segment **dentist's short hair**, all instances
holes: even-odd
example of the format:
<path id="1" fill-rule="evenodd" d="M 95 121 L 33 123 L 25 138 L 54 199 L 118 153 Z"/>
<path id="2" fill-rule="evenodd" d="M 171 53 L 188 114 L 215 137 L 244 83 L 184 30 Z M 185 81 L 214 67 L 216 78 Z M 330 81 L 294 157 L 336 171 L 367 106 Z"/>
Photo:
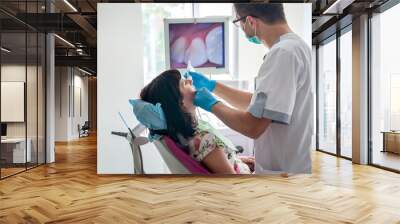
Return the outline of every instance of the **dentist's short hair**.
<path id="1" fill-rule="evenodd" d="M 253 16 L 260 19 L 266 23 L 269 24 L 282 23 L 282 22 L 286 23 L 286 19 L 282 3 L 235 3 L 234 6 L 236 13 L 238 17 L 251 16 Z"/>

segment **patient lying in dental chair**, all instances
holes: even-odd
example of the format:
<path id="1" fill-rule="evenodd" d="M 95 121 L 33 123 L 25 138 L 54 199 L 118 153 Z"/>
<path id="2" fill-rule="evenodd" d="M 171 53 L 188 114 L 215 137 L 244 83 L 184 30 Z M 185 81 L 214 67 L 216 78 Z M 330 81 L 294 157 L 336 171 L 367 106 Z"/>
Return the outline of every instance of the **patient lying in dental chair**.
<path id="1" fill-rule="evenodd" d="M 224 174 L 250 174 L 254 169 L 254 157 L 236 155 L 236 149 L 232 143 L 209 124 L 206 122 L 198 119 L 195 112 L 196 108 L 193 104 L 193 99 L 196 91 L 192 85 L 192 81 L 183 79 L 178 70 L 167 70 L 158 76 L 142 89 L 140 96 L 142 100 L 154 104 L 160 103 L 167 124 L 165 130 L 154 130 L 150 129 L 150 134 L 155 135 L 167 135 L 177 143 L 181 145 L 183 150 L 194 159 L 202 163 L 207 169 L 213 173 Z"/>

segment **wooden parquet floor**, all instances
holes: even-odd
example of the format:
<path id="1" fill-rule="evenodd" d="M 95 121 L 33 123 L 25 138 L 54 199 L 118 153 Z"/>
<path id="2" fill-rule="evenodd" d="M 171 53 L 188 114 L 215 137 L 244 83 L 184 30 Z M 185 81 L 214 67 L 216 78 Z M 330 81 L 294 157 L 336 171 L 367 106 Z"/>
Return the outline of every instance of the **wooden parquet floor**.
<path id="1" fill-rule="evenodd" d="M 0 181 L 0 223 L 219 223 L 383 223 L 400 223 L 400 175 L 372 167 L 355 165 L 348 161 L 318 152 L 313 153 L 313 174 L 293 176 L 287 178 L 276 176 L 194 177 L 161 176 L 143 177 L 125 175 L 117 176 L 97 176 L 96 171 L 96 138 L 91 137 L 66 144 L 56 144 L 56 163 L 40 167 Z"/>

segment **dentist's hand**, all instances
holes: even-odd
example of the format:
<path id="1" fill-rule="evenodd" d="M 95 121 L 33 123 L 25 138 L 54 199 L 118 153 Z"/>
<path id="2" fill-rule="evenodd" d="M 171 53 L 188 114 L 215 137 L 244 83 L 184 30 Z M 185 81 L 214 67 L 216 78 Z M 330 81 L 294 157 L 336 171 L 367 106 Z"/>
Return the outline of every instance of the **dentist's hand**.
<path id="1" fill-rule="evenodd" d="M 201 108 L 210 112 L 211 112 L 212 107 L 217 103 L 219 102 L 212 94 L 209 90 L 204 87 L 196 91 L 194 99 L 194 105 L 201 107 Z"/>
<path id="2" fill-rule="evenodd" d="M 187 78 L 190 76 L 192 77 L 193 83 L 196 89 L 198 90 L 204 87 L 208 89 L 211 93 L 215 88 L 216 84 L 216 82 L 217 81 L 208 79 L 207 77 L 200 73 L 196 72 L 187 71 L 184 75 L 185 78 Z"/>

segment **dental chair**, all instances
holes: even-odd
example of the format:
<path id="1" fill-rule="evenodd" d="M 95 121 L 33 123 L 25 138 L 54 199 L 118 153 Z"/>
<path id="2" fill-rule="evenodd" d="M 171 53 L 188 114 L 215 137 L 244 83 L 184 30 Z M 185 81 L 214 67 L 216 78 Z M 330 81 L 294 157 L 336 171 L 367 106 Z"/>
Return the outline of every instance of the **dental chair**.
<path id="1" fill-rule="evenodd" d="M 205 175 L 210 173 L 202 164 L 195 160 L 183 151 L 170 137 L 166 136 L 162 136 L 161 138 L 153 142 L 161 156 L 164 161 L 172 174 L 198 174 Z M 140 124 L 135 130 L 132 130 L 127 124 L 125 120 L 119 112 L 119 115 L 121 119 L 127 128 L 129 132 L 122 132 L 112 131 L 111 134 L 125 138 L 129 143 L 131 150 L 132 158 L 133 156 L 134 172 L 136 174 L 145 174 L 143 166 L 143 158 L 141 148 L 141 146 L 146 144 L 149 142 L 148 138 L 136 135 L 135 133 L 139 133 L 145 129 L 145 126 Z"/>
<path id="2" fill-rule="evenodd" d="M 172 139 L 167 136 L 163 136 L 160 140 L 155 141 L 154 145 L 155 144 L 161 156 L 165 162 L 172 174 L 210 174 L 210 172 L 197 161 L 184 152 Z"/>

